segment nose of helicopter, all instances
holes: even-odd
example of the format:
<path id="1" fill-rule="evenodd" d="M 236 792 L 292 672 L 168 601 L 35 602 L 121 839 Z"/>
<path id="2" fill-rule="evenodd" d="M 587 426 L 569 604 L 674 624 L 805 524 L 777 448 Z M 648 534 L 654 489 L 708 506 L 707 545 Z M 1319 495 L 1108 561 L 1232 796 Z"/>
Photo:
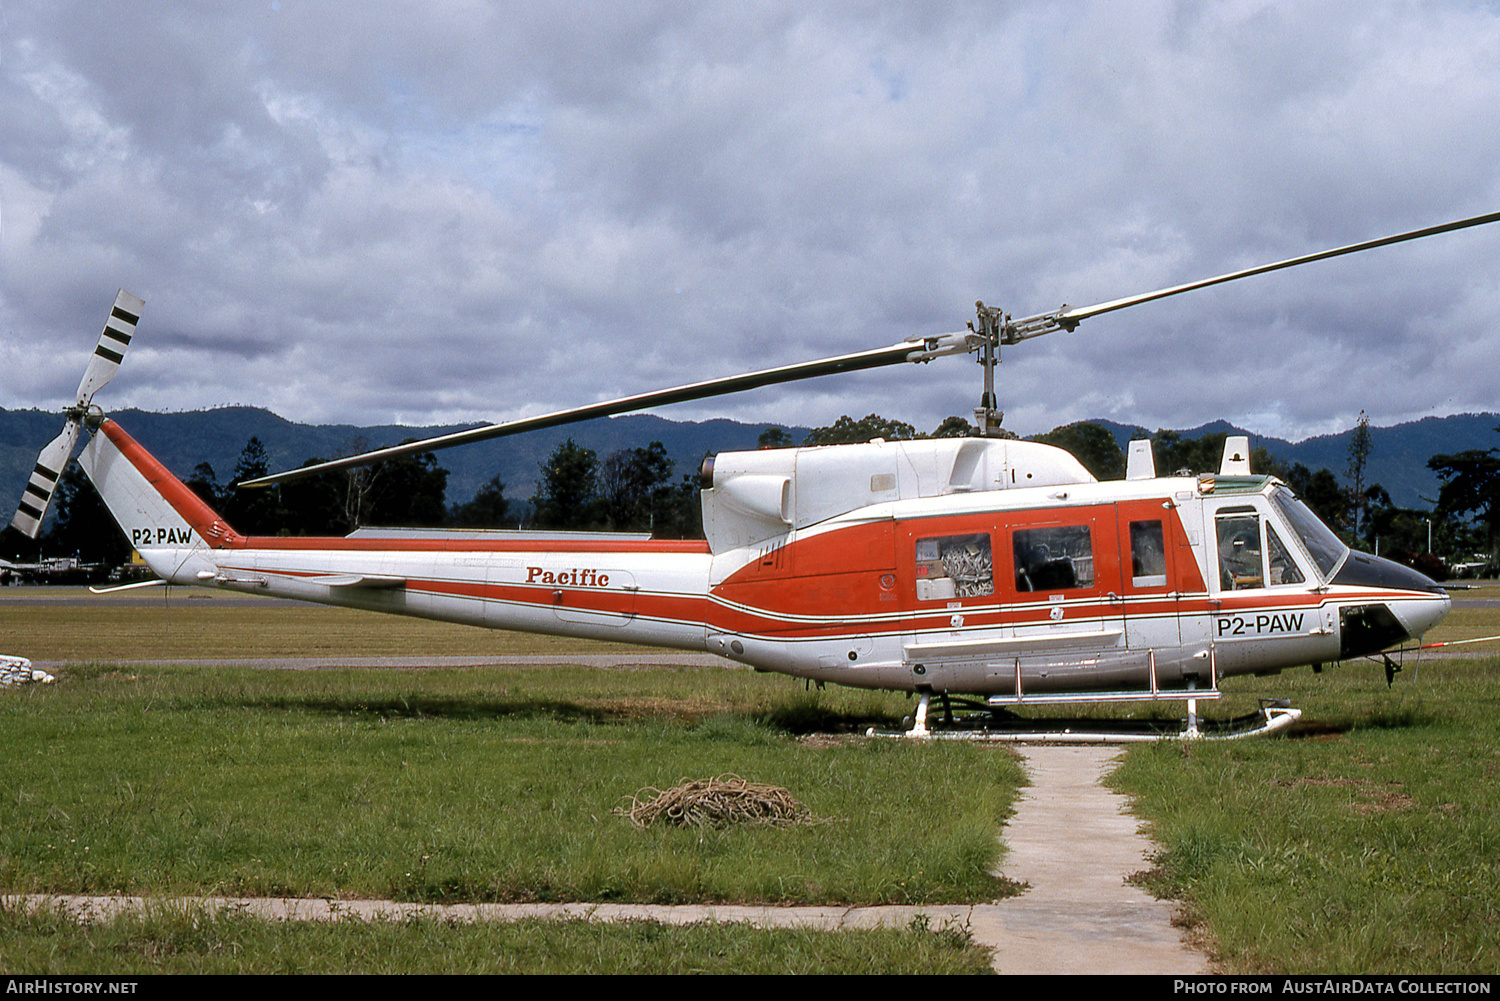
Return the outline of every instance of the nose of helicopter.
<path id="1" fill-rule="evenodd" d="M 1408 639 L 1419 637 L 1438 624 L 1451 611 L 1451 598 L 1440 585 L 1415 570 L 1382 558 L 1353 551 L 1333 580 L 1332 584 L 1379 590 L 1384 593 L 1378 602 L 1346 608 L 1343 612 L 1342 640 L 1344 656 L 1372 653 Z"/>
<path id="2" fill-rule="evenodd" d="M 1445 592 L 1425 595 L 1421 597 L 1413 597 L 1391 602 L 1391 608 L 1409 637 L 1414 638 L 1422 636 L 1441 621 L 1451 609 L 1451 597 Z"/>

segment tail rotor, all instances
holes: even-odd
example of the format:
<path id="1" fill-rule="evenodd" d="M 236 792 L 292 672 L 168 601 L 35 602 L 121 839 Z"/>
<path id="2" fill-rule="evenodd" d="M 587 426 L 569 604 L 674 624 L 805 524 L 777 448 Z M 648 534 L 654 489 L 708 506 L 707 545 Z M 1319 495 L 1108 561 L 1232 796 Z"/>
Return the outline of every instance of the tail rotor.
<path id="1" fill-rule="evenodd" d="M 143 300 L 124 290 L 120 290 L 78 388 L 75 403 L 64 411 L 65 421 L 61 433 L 42 449 L 19 504 L 11 525 L 30 538 L 37 536 L 63 469 L 71 456 L 84 420 L 89 414 L 93 397 L 117 372 L 140 317 Z"/>

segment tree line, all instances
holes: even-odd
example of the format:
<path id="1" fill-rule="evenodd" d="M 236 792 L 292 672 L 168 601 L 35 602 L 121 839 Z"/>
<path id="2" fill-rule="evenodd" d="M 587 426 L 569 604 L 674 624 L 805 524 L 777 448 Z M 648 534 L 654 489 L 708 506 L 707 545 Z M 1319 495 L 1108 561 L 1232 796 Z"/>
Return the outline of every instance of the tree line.
<path id="1" fill-rule="evenodd" d="M 244 491 L 237 484 L 271 472 L 265 444 L 253 436 L 242 450 L 229 481 L 221 484 L 212 466 L 201 462 L 184 482 L 238 531 L 248 535 L 344 535 L 364 526 L 512 528 L 646 532 L 658 538 L 702 538 L 697 470 L 678 475 L 661 441 L 611 452 L 602 458 L 569 437 L 539 465 L 536 493 L 527 502 L 510 499 L 497 475 L 465 502 L 447 503 L 447 473 L 432 452 L 423 452 L 366 468 L 322 474 L 270 488 Z M 1251 450 L 1251 471 L 1279 477 L 1327 524 L 1352 545 L 1406 562 L 1435 576 L 1442 573 L 1442 562 L 1428 556 L 1429 549 L 1454 555 L 1484 552 L 1493 560 L 1500 531 L 1500 448 L 1432 456 L 1428 463 L 1442 483 L 1430 510 L 1398 508 L 1381 484 L 1364 482 L 1372 440 L 1363 414 L 1349 441 L 1349 463 L 1343 478 L 1330 470 L 1283 463 L 1261 446 Z M 8 558 L 22 560 L 63 555 L 88 563 L 119 563 L 129 558 L 129 546 L 76 464 L 70 464 L 55 495 L 55 516 L 37 544 L 8 530 L 3 550 Z M 758 438 L 762 448 L 972 435 L 975 431 L 963 417 L 948 417 L 928 435 L 903 422 L 872 413 L 858 421 L 846 415 L 795 442 L 785 428 L 767 427 Z M 1030 438 L 1067 449 L 1100 481 L 1125 476 L 1125 453 L 1106 426 L 1079 421 Z M 1159 474 L 1217 472 L 1226 432 L 1187 438 L 1175 430 L 1137 433 L 1151 440 Z M 366 443 L 354 442 L 349 451 L 366 451 Z"/>

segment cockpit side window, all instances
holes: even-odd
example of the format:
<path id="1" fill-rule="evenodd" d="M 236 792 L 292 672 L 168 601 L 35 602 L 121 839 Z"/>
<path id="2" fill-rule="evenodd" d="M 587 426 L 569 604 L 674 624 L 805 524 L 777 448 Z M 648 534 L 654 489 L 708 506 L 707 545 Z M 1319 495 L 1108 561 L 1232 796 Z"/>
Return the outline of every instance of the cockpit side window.
<path id="1" fill-rule="evenodd" d="M 1279 487 L 1270 494 L 1273 502 L 1315 563 L 1324 580 L 1331 580 L 1348 556 L 1349 549 L 1313 512 L 1286 487 Z"/>
<path id="2" fill-rule="evenodd" d="M 1260 515 L 1252 508 L 1221 509 L 1216 516 L 1217 541 L 1221 590 L 1237 590 L 1265 587 L 1265 577 L 1260 528 Z"/>
<path id="3" fill-rule="evenodd" d="M 1283 584 L 1298 584 L 1304 582 L 1304 576 L 1292 558 L 1288 549 L 1282 542 L 1273 526 L 1268 520 L 1266 527 L 1269 562 L 1269 583 L 1273 586 Z"/>

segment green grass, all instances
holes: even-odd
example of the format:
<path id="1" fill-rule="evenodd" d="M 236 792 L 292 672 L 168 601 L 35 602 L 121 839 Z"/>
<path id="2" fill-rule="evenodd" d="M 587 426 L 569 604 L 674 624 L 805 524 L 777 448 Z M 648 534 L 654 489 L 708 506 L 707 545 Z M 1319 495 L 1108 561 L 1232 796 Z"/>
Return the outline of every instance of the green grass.
<path id="1" fill-rule="evenodd" d="M 1370 665 L 1336 665 L 1317 677 L 1304 670 L 1273 679 L 1232 682 L 1232 687 L 1291 698 L 1308 724 L 1292 739 L 1132 749 L 1112 781 L 1132 796 L 1162 849 L 1148 880 L 1158 892 L 1186 900 L 1222 970 L 1233 973 L 1495 973 L 1500 961 L 1500 660 L 1427 661 L 1414 681 L 1411 662 L 1389 692 Z"/>
<path id="2" fill-rule="evenodd" d="M 83 588 L 0 588 L 0 652 L 24 656 L 36 661 L 84 661 L 363 656 L 441 656 L 577 653 L 593 654 L 641 648 L 622 645 L 492 630 L 411 618 L 192 588 L 172 587 L 95 596 Z"/>
<path id="3" fill-rule="evenodd" d="M 660 974 L 982 974 L 991 972 L 987 952 L 973 946 L 961 928 L 930 929 L 920 921 L 907 928 L 829 933 L 797 929 L 757 930 L 743 924 L 702 924 L 674 927 L 653 922 L 619 923 L 529 920 L 511 923 L 455 924 L 425 918 L 396 922 L 344 920 L 336 923 L 304 924 L 269 922 L 234 914 L 158 913 L 81 926 L 69 916 L 0 911 L 0 972 L 68 974 L 106 973 L 125 977 L 137 974 L 381 974 L 436 973 L 487 974 L 625 973 Z"/>
<path id="4" fill-rule="evenodd" d="M 0 888 L 6 892 L 295 893 L 433 901 L 578 899 L 687 901 L 896 902 L 986 899 L 1009 889 L 984 875 L 1019 776 L 1004 749 L 806 739 L 817 730 L 851 734 L 911 712 L 904 698 L 837 690 L 805 694 L 793 681 L 739 670 L 664 667 L 300 672 L 106 666 L 111 658 L 537 653 L 568 657 L 623 648 L 288 604 L 241 607 L 215 597 L 87 607 L 16 605 L 14 588 L 0 598 L 4 652 L 72 661 L 60 686 L 0 693 Z M 1387 692 L 1378 665 L 1353 664 L 1228 683 L 1229 698 L 1200 707 L 1219 716 L 1245 711 L 1262 695 L 1290 697 L 1308 723 L 1294 739 L 1131 749 L 1117 778 L 1163 847 L 1148 882 L 1183 900 L 1225 972 L 1495 973 L 1500 961 L 1500 661 L 1411 662 Z M 453 926 L 430 920 L 376 925 L 282 926 L 235 916 L 155 915 L 81 927 L 64 918 L 0 912 L 0 971 L 603 971 L 938 972 L 951 958 L 931 931 L 816 933 L 633 925 Z M 638 788 L 728 772 L 784 786 L 830 823 L 793 831 L 635 832 L 611 811 Z M 1500 633 L 1500 614 L 1460 606 L 1431 640 Z"/>
<path id="5" fill-rule="evenodd" d="M 264 670 L 85 666 L 69 669 L 59 686 L 33 686 L 0 699 L 0 886 L 10 892 L 277 895 L 440 901 L 642 901 L 646 902 L 913 903 L 991 899 L 1011 887 L 988 873 L 998 860 L 997 835 L 1022 776 L 1010 753 L 996 748 L 867 739 L 799 740 L 809 722 L 855 729 L 901 712 L 904 699 L 848 692 L 804 695 L 784 679 L 715 668 L 592 670 L 582 668 L 288 672 Z M 637 830 L 612 811 L 636 791 L 726 773 L 785 787 L 826 822 L 791 829 Z"/>

